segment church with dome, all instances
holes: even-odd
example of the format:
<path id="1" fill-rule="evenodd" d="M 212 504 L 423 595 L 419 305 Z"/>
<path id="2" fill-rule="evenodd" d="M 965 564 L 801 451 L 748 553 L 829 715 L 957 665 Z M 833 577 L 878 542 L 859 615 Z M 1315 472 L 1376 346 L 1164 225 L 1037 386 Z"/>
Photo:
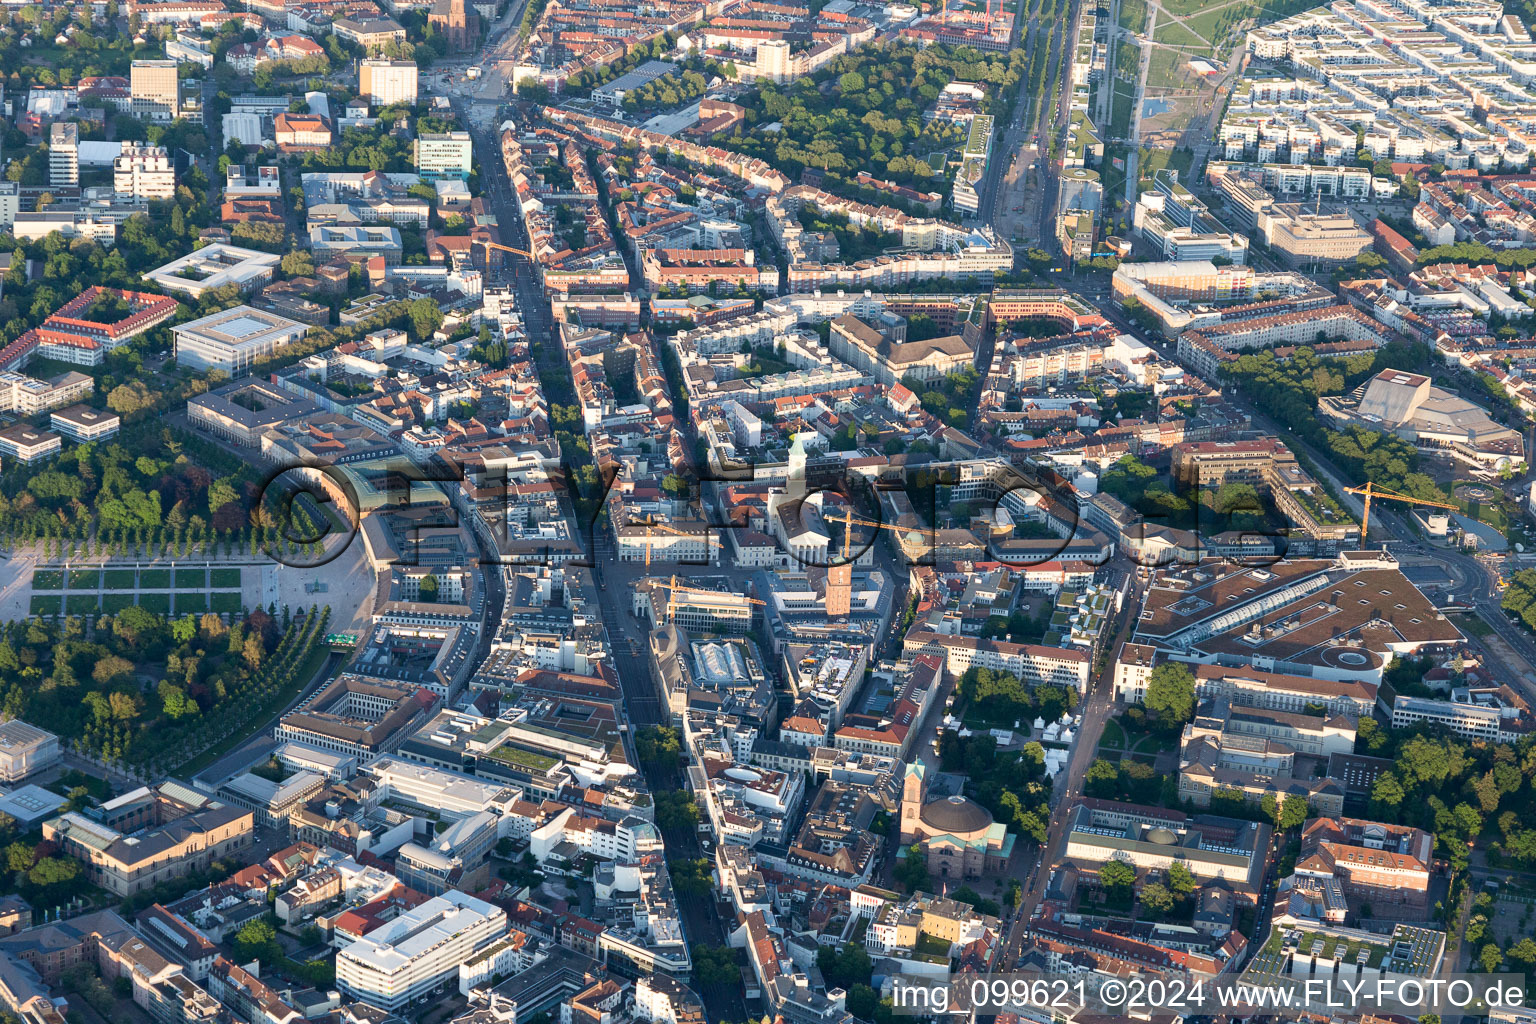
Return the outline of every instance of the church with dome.
<path id="1" fill-rule="evenodd" d="M 994 821 L 991 812 L 960 792 L 961 779 L 934 772 L 931 781 L 926 766 L 915 762 L 907 766 L 903 781 L 900 821 L 900 841 L 904 848 L 916 843 L 926 853 L 929 875 L 936 879 L 971 879 L 1006 870 L 1016 837 L 1002 824 Z"/>

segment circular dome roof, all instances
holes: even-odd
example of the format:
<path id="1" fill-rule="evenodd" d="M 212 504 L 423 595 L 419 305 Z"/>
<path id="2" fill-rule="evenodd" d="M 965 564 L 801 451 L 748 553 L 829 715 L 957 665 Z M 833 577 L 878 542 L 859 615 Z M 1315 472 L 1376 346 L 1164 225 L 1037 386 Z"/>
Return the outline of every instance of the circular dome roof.
<path id="1" fill-rule="evenodd" d="M 1171 830 L 1163 826 L 1157 826 L 1149 831 L 1147 837 L 1149 842 L 1160 845 L 1173 845 L 1176 841 L 1176 836 Z"/>
<path id="2" fill-rule="evenodd" d="M 924 825 L 944 833 L 960 835 L 984 830 L 992 824 L 992 815 L 985 808 L 963 796 L 951 796 L 923 805 L 921 812 L 921 819 Z"/>

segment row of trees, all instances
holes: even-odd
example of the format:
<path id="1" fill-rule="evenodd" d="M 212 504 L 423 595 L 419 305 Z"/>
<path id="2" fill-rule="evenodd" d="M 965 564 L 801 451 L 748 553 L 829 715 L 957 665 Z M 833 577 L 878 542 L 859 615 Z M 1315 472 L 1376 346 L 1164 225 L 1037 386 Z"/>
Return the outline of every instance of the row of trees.
<path id="1" fill-rule="evenodd" d="M 1319 358 L 1311 348 L 1302 347 L 1283 363 L 1270 351 L 1243 355 L 1222 367 L 1219 375 L 1254 399 L 1265 411 L 1302 440 L 1328 452 L 1332 461 L 1352 480 L 1371 480 L 1382 486 L 1433 500 L 1445 500 L 1444 491 L 1426 474 L 1418 471 L 1419 457 L 1412 445 L 1396 436 L 1351 425 L 1337 431 L 1324 427 L 1317 415 L 1318 396 L 1343 394 L 1386 367 L 1411 371 L 1429 367 L 1429 351 L 1419 343 L 1394 342 L 1371 353 L 1341 358 Z"/>
<path id="2" fill-rule="evenodd" d="M 307 612 L 295 620 L 285 610 L 281 626 L 272 614 L 258 610 L 229 626 L 213 612 L 174 620 L 133 605 L 114 615 L 89 620 L 71 616 L 56 624 L 38 620 L 9 624 L 0 631 L 0 710 L 6 717 L 20 717 L 62 735 L 75 737 L 77 749 L 106 760 L 128 760 L 143 767 L 167 770 L 244 725 L 287 688 L 323 633 L 329 610 Z"/>
<path id="3" fill-rule="evenodd" d="M 1045 684 L 1030 688 L 1018 676 L 984 667 L 971 667 L 962 675 L 955 688 L 956 704 L 965 720 L 995 727 L 1011 727 L 1017 722 L 1026 730 L 1037 716 L 1048 723 L 1056 721 L 1066 712 L 1076 706 L 1078 695 L 1074 688 Z"/>

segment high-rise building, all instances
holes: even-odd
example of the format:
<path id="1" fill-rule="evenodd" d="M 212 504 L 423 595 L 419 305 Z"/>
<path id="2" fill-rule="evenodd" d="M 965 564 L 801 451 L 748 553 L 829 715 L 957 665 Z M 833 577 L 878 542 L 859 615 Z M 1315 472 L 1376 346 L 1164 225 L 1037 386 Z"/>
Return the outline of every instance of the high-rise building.
<path id="1" fill-rule="evenodd" d="M 78 125 L 72 122 L 56 122 L 50 127 L 49 150 L 49 185 L 55 188 L 79 186 L 79 136 Z"/>
<path id="2" fill-rule="evenodd" d="M 114 161 L 114 191 L 118 197 L 145 200 L 169 200 L 175 197 L 175 171 L 168 152 L 164 147 L 127 143 Z"/>
<path id="3" fill-rule="evenodd" d="M 376 59 L 361 61 L 359 94 L 373 104 L 385 106 L 401 103 L 415 105 L 418 95 L 418 66 L 412 61 Z"/>
<path id="4" fill-rule="evenodd" d="M 470 173 L 472 160 L 472 142 L 468 132 L 456 131 L 439 134 L 420 134 L 415 142 L 415 163 L 418 172 L 424 180 L 432 181 L 444 178 L 466 179 Z"/>
<path id="5" fill-rule="evenodd" d="M 130 77 L 130 94 L 133 111 L 135 115 L 156 120 L 172 120 L 179 114 L 179 96 L 178 63 L 173 60 L 136 60 L 132 62 Z"/>

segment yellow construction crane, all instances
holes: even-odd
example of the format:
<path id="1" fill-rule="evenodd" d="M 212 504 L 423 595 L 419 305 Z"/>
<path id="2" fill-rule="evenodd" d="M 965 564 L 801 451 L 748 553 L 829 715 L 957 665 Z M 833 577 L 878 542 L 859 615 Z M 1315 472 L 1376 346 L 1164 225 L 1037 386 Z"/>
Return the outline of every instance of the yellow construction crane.
<path id="1" fill-rule="evenodd" d="M 471 244 L 482 246 L 487 249 L 493 249 L 505 252 L 524 256 L 531 260 L 534 258 L 530 251 L 517 248 L 499 243 L 486 240 L 476 240 Z"/>
<path id="2" fill-rule="evenodd" d="M 842 558 L 846 561 L 849 559 L 851 547 L 851 526 L 855 524 L 875 529 L 889 530 L 899 534 L 910 532 L 916 528 L 904 527 L 893 524 L 879 522 L 856 516 L 850 507 L 845 509 L 841 516 L 835 513 L 824 513 L 823 518 L 830 522 L 843 523 L 844 532 Z"/>
<path id="3" fill-rule="evenodd" d="M 1385 489 L 1369 481 L 1362 487 L 1345 487 L 1347 493 L 1359 495 L 1365 499 L 1360 534 L 1361 538 L 1360 549 L 1364 550 L 1367 546 L 1367 539 L 1372 499 L 1382 499 L 1459 511 L 1461 506 L 1452 504 L 1423 499 Z"/>
<path id="4" fill-rule="evenodd" d="M 664 523 L 649 520 L 640 524 L 646 529 L 645 550 L 645 567 L 649 569 L 652 558 L 652 541 L 654 532 L 659 531 L 678 536 L 690 536 L 688 531 L 679 530 Z"/>

